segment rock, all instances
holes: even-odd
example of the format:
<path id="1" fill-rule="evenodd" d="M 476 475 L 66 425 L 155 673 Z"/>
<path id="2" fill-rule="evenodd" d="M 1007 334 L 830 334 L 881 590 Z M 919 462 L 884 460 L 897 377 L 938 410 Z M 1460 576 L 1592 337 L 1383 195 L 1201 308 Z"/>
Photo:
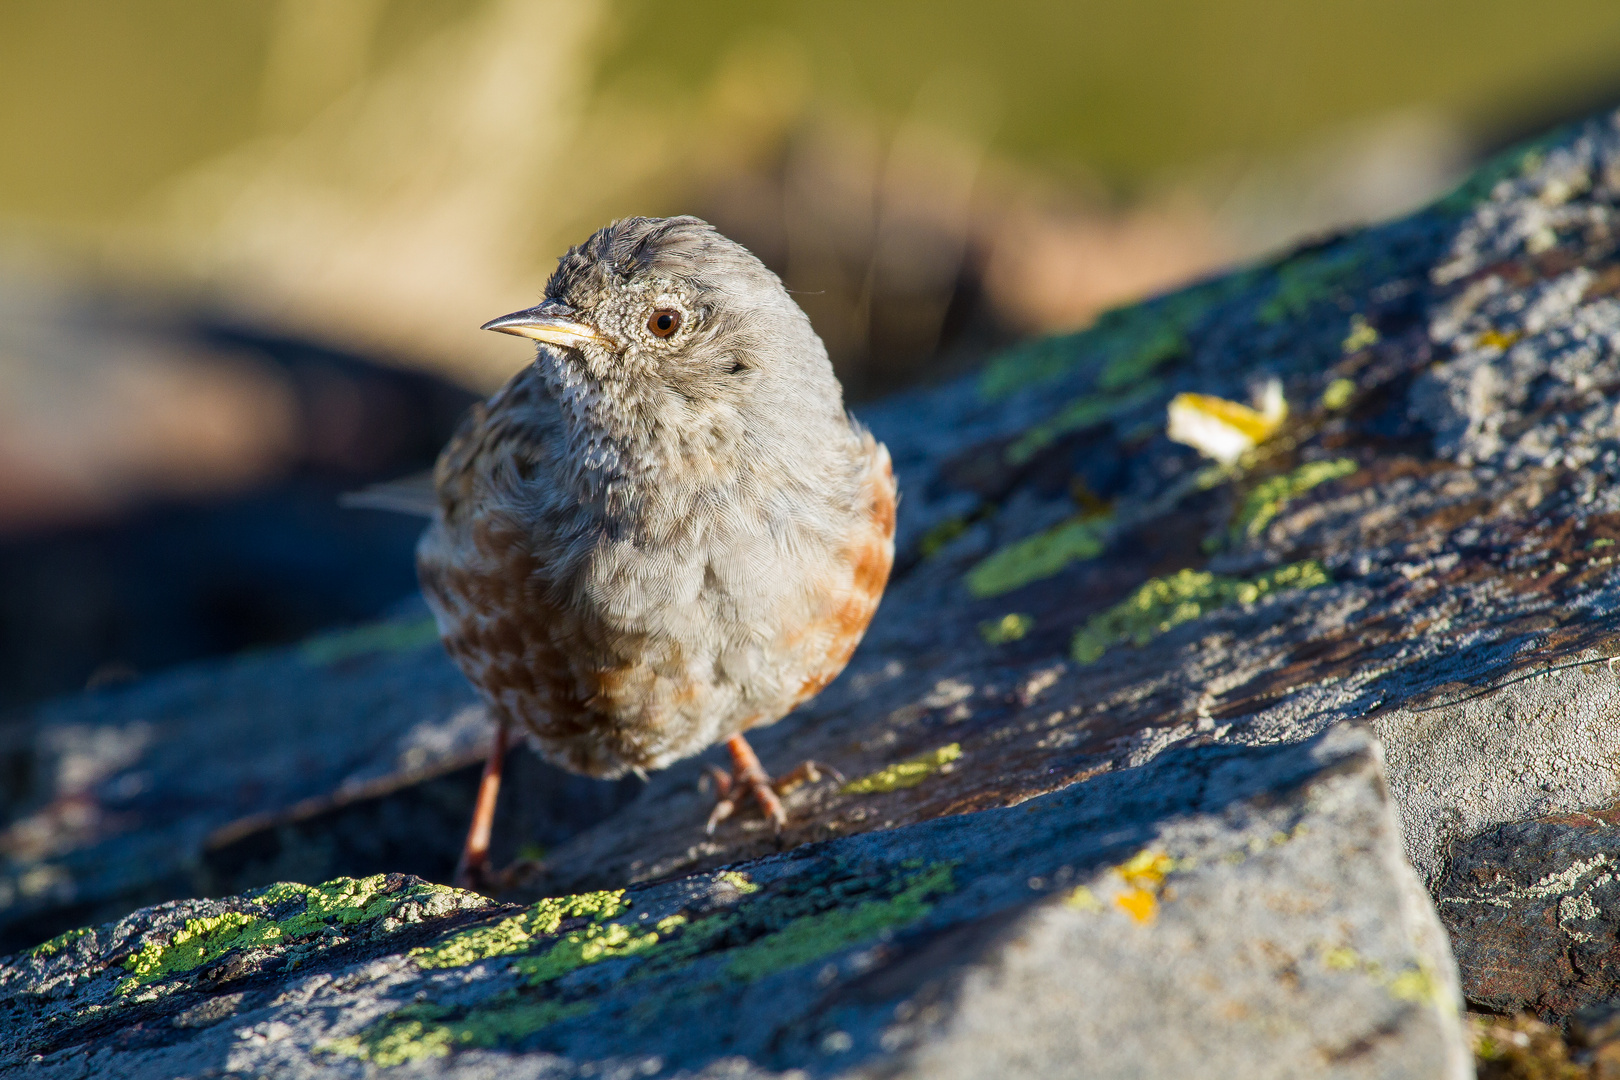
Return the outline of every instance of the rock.
<path id="1" fill-rule="evenodd" d="M 18 950 L 78 924 L 120 916 L 143 904 L 188 895 L 223 894 L 285 878 L 316 881 L 332 875 L 404 870 L 449 879 L 471 807 L 490 727 L 469 686 L 441 652 L 430 617 L 420 612 L 399 621 L 313 639 L 302 646 L 182 669 L 131 687 L 64 698 L 37 711 L 9 751 L 8 826 L 0 839 L 0 949 Z M 513 800 L 503 807 L 505 837 L 554 844 L 633 797 L 639 783 L 604 784 L 572 776 L 529 757 L 519 762 Z"/>
<path id="2" fill-rule="evenodd" d="M 1580 814 L 1552 815 L 1495 826 L 1452 846 L 1446 875 L 1437 885 L 1438 909 L 1452 935 L 1470 999 L 1501 1013 L 1530 1011 L 1561 1022 L 1584 1008 L 1603 1005 L 1620 996 L 1620 835 L 1616 835 L 1616 810 Z"/>
<path id="3" fill-rule="evenodd" d="M 1118 773 L 1022 804 L 809 846 L 723 871 L 515 908 L 399 876 L 270 889 L 222 901 L 178 901 L 54 940 L 0 967 L 0 1061 L 30 1061 L 29 1076 L 272 1074 L 283 1077 L 356 1075 L 360 1061 L 407 1075 L 473 1076 L 1196 1076 L 1461 1077 L 1470 1074 L 1454 973 L 1439 925 L 1403 855 L 1372 741 L 1344 728 L 1302 745 L 1269 748 L 1207 747 L 1169 751 L 1134 775 Z"/>
<path id="4" fill-rule="evenodd" d="M 1188 759 L 1259 762 L 1349 725 L 1379 737 L 1406 856 L 1444 911 L 1468 991 L 1481 1006 L 1538 1008 L 1551 1021 L 1609 991 L 1601 936 L 1561 969 L 1554 939 L 1515 934 L 1549 912 L 1542 880 L 1523 877 L 1499 853 L 1521 825 L 1535 854 L 1512 859 L 1564 874 L 1600 840 L 1536 826 L 1620 801 L 1610 667 L 1620 603 L 1620 412 L 1620 114 L 1576 124 L 1487 166 L 1458 192 L 1425 211 L 1102 317 L 1094 328 L 996 357 L 979 376 L 895 398 L 862 414 L 892 449 L 903 491 L 898 573 L 850 670 L 816 700 L 753 740 L 767 766 L 781 770 L 809 756 L 844 772 L 788 794 L 789 827 L 778 837 L 754 815 L 737 814 L 708 837 L 697 760 L 660 773 L 640 792 L 568 786 L 555 773 L 514 784 L 518 798 L 541 791 L 541 811 L 505 822 L 506 850 L 543 831 L 546 875 L 525 899 L 628 889 L 636 912 L 676 912 L 652 899 L 746 863 L 762 887 L 836 849 L 885 863 L 894 842 L 930 867 L 948 856 L 925 846 L 971 828 L 990 860 L 1022 812 L 1129 789 L 1152 801 Z M 3 834 L 12 894 L 0 897 L 0 918 L 24 930 L 110 918 L 142 901 L 267 885 L 283 866 L 358 873 L 366 834 L 405 821 L 446 868 L 454 853 L 447 780 L 482 739 L 465 690 L 429 645 L 386 645 L 409 631 L 395 624 L 322 664 L 295 650 L 193 669 L 109 695 L 41 708 L 12 757 L 38 780 Z M 923 1045 L 949 1048 L 930 1068 L 972 1060 L 987 1024 L 1013 1025 L 996 986 L 1060 987 L 1043 951 L 1079 950 L 1063 970 L 1165 972 L 1217 971 L 1246 915 L 1202 869 L 1186 881 L 1208 914 L 1162 916 L 1163 948 L 1136 956 L 1121 933 L 1090 938 L 1058 908 L 1040 907 L 937 946 L 960 970 Z M 1225 467 L 1164 435 L 1166 403 L 1183 391 L 1242 401 L 1276 378 L 1291 404 L 1280 431 Z M 748 1072 L 789 1067 L 804 989 L 715 1005 L 695 973 L 669 1001 L 701 1000 Z M 1202 1013 L 1161 985 L 1185 1016 L 1173 1026 L 1124 1021 L 1108 999 L 1089 1002 L 1117 1043 L 1171 1056 L 1198 1041 Z M 1401 890 L 1406 870 L 1385 859 L 1382 874 L 1331 900 L 1359 919 Z M 465 989 L 448 975 L 401 1024 L 461 1024 Z M 1262 889 L 1292 896 L 1315 871 L 1280 857 Z M 537 1035 L 524 1069 L 586 1046 Z M 1099 884 L 1131 851 L 1072 857 Z M 1607 883 L 1575 877 L 1568 900 L 1602 909 Z M 158 792 L 144 816 L 113 812 L 123 791 Z M 890 870 L 876 901 L 894 902 L 917 882 Z M 162 743 L 129 739 L 166 702 Z M 1046 1024 L 1034 1055 L 1078 1046 Z M 1111 845 L 1101 825 L 1050 843 Z M 782 1036 L 756 1044 L 733 1026 L 745 1018 Z M 345 1039 L 382 1014 L 356 1001 Z M 486 1068 L 474 1050 L 425 1070 Z M 1506 949 L 1525 967 L 1510 978 L 1489 969 Z M 219 889 L 189 870 L 229 862 Z M 64 767 L 66 744 L 102 765 Z M 548 1032 L 598 1031 L 580 1014 Z M 955 900 L 912 897 L 940 919 Z M 408 757 L 412 731 L 436 749 Z M 1452 1046 L 1439 1020 L 1428 1046 Z M 1356 1060 L 1382 1061 L 1375 1039 Z"/>

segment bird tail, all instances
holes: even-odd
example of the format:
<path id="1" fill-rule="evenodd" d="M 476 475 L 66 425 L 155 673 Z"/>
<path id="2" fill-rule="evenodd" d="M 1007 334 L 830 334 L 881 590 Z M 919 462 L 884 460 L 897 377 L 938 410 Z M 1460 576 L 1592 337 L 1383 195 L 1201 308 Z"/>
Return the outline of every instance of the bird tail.
<path id="1" fill-rule="evenodd" d="M 371 485 L 339 496 L 339 505 L 345 508 L 378 510 L 432 518 L 438 506 L 432 472 L 423 472 Z"/>

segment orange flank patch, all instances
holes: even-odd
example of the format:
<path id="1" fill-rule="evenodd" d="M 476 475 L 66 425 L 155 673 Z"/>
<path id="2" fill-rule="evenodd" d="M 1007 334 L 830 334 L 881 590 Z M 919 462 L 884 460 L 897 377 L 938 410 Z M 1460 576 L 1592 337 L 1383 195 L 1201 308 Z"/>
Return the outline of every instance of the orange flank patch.
<path id="1" fill-rule="evenodd" d="M 876 611 L 892 568 L 896 502 L 896 494 L 891 465 L 885 450 L 881 455 L 868 484 L 870 512 L 868 529 L 851 547 L 848 593 L 826 620 L 814 624 L 797 635 L 828 641 L 824 662 L 804 679 L 791 703 L 796 706 L 817 694 L 841 672 L 853 654 Z"/>
<path id="2" fill-rule="evenodd" d="M 804 680 L 793 700 L 795 705 L 803 702 L 814 696 L 827 686 L 841 669 L 841 665 L 836 669 L 825 669 Z"/>

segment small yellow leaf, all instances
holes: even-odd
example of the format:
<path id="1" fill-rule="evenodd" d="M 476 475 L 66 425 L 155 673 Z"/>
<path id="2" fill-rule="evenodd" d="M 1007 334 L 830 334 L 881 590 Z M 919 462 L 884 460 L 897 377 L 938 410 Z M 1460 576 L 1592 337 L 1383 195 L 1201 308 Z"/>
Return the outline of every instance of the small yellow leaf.
<path id="1" fill-rule="evenodd" d="M 1211 459 L 1228 465 L 1273 435 L 1287 417 L 1287 407 L 1279 380 L 1272 379 L 1263 387 L 1255 408 L 1211 395 L 1191 393 L 1180 393 L 1169 403 L 1167 435 L 1173 440 L 1190 446 Z"/>

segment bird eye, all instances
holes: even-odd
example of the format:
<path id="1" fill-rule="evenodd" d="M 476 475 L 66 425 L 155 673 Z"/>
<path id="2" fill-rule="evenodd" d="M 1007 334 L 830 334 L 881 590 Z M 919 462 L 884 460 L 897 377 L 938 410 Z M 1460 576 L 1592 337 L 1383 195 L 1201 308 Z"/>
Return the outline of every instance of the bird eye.
<path id="1" fill-rule="evenodd" d="M 679 312 L 669 309 L 657 309 L 649 318 L 647 326 L 651 333 L 660 338 L 667 338 L 674 334 L 681 324 L 682 319 Z"/>

